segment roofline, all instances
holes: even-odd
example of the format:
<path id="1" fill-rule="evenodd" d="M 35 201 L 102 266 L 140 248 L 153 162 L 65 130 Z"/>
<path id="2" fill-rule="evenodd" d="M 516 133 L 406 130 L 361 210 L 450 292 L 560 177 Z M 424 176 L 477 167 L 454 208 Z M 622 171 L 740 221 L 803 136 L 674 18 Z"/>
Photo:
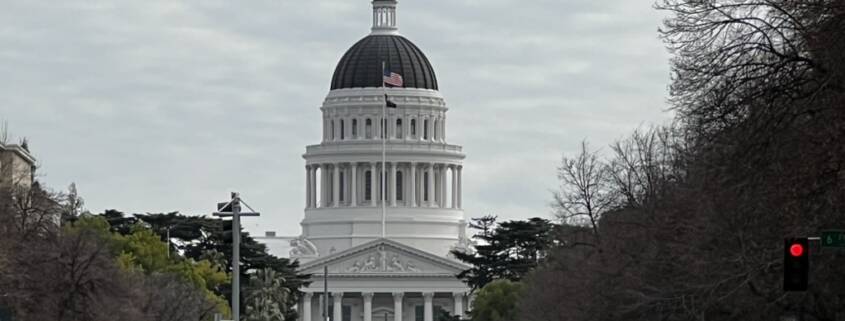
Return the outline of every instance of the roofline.
<path id="1" fill-rule="evenodd" d="M 34 166 L 36 162 L 36 160 L 32 154 L 28 151 L 19 145 L 15 144 L 5 144 L 0 143 L 0 150 L 5 150 L 9 151 L 14 152 L 29 162 L 30 164 Z"/>
<path id="2" fill-rule="evenodd" d="M 433 261 L 462 270 L 465 270 L 471 268 L 471 266 L 439 256 L 430 253 L 387 238 L 381 238 L 350 248 L 346 250 L 317 259 L 301 265 L 299 270 L 303 271 L 344 257 L 350 256 L 370 247 L 375 244 L 381 243 L 385 243 L 406 251 L 417 254 Z"/>

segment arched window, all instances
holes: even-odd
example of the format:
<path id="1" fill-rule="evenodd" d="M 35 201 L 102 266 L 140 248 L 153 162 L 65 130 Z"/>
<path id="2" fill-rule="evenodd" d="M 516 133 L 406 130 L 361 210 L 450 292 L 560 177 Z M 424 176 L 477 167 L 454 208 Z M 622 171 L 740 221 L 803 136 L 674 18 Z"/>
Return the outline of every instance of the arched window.
<path id="1" fill-rule="evenodd" d="M 353 119 L 352 122 L 352 137 L 353 139 L 357 139 L 358 137 L 358 124 L 357 119 Z"/>
<path id="2" fill-rule="evenodd" d="M 401 171 L 397 171 L 396 174 L 396 187 L 395 185 L 396 200 L 401 201 L 403 200 L 403 176 Z"/>
<path id="3" fill-rule="evenodd" d="M 368 118 L 365 122 L 365 137 L 368 138 L 368 139 L 373 137 L 372 128 L 372 120 Z"/>
<path id="4" fill-rule="evenodd" d="M 416 119 L 411 119 L 410 126 L 410 135 L 412 138 L 416 138 L 417 133 L 416 132 Z"/>
<path id="5" fill-rule="evenodd" d="M 423 123 L 423 138 L 424 140 L 428 140 L 429 135 L 428 130 L 429 125 L 429 121 L 427 118 Z"/>
<path id="6" fill-rule="evenodd" d="M 345 139 L 345 124 L 344 120 L 341 119 L 340 122 L 340 138 L 341 140 Z"/>
<path id="7" fill-rule="evenodd" d="M 365 193 L 364 198 L 367 202 L 368 201 L 372 199 L 372 179 L 371 181 L 372 176 L 372 172 L 370 171 L 366 171 L 365 174 Z"/>
<path id="8" fill-rule="evenodd" d="M 396 120 L 396 138 L 400 139 L 403 138 L 403 131 L 402 124 L 402 120 L 401 118 Z"/>

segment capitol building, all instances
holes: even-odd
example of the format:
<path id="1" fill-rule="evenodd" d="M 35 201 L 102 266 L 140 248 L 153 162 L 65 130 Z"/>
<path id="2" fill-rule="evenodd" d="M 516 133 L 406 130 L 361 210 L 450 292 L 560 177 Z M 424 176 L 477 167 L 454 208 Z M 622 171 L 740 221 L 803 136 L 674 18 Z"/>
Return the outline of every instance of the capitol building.
<path id="1" fill-rule="evenodd" d="M 352 46 L 342 57 L 335 68 L 328 94 L 321 106 L 322 142 L 307 147 L 304 155 L 306 180 L 304 217 L 301 222 L 302 234 L 291 241 L 290 258 L 301 261 L 300 273 L 312 274 L 311 284 L 301 290 L 305 293 L 298 308 L 302 321 L 323 320 L 323 312 L 326 308 L 332 321 L 432 321 L 441 313 L 463 316 L 471 303 L 468 286 L 454 276 L 469 267 L 449 256 L 452 250 L 465 251 L 469 245 L 461 199 L 463 154 L 461 146 L 447 143 L 447 105 L 439 91 L 434 69 L 422 51 L 397 31 L 396 0 L 374 0 L 371 32 Z M 401 86 L 384 86 L 385 70 L 402 76 Z M 328 307 L 323 299 L 324 269 L 328 271 Z"/>

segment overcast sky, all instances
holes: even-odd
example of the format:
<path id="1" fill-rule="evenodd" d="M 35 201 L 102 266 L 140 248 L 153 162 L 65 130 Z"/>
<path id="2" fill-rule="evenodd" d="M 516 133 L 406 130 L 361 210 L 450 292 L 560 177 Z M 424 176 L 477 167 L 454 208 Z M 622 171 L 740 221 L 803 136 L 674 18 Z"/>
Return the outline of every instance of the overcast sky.
<path id="1" fill-rule="evenodd" d="M 369 33 L 371 15 L 369 0 L 269 1 L 62 1 L 4 0 L 0 12 L 0 118 L 8 121 L 14 137 L 26 136 L 41 167 L 39 179 L 54 189 L 63 189 L 75 181 L 88 209 L 98 213 L 112 208 L 131 213 L 180 211 L 187 214 L 207 214 L 232 191 L 238 191 L 263 216 L 244 223 L 252 232 L 275 230 L 284 235 L 299 235 L 304 203 L 304 145 L 320 143 L 321 119 L 319 107 L 328 91 L 334 66 L 348 47 Z M 400 0 L 398 11 L 400 32 L 422 49 L 432 63 L 448 107 L 448 140 L 465 148 L 463 204 L 468 217 L 495 214 L 504 218 L 551 217 L 551 191 L 557 188 L 556 169 L 562 155 L 576 152 L 582 139 L 588 139 L 594 147 L 603 147 L 639 126 L 667 121 L 668 54 L 656 33 L 664 14 L 653 9 L 651 0 Z"/>

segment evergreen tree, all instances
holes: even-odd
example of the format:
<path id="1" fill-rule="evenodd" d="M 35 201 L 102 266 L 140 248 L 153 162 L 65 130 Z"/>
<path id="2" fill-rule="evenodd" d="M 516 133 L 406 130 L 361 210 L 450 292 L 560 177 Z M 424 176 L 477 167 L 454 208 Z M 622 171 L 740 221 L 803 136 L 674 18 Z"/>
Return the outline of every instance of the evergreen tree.
<path id="1" fill-rule="evenodd" d="M 469 225 L 480 232 L 472 237 L 478 242 L 473 251 L 468 253 L 453 251 L 452 254 L 459 260 L 473 266 L 457 275 L 474 290 L 478 289 L 497 279 L 504 279 L 516 281 L 520 280 L 544 259 L 548 250 L 555 244 L 553 235 L 557 226 L 542 218 L 533 218 L 522 221 L 517 220 L 503 222 L 496 227 L 496 217 L 490 215 L 479 218 L 473 218 Z"/>

